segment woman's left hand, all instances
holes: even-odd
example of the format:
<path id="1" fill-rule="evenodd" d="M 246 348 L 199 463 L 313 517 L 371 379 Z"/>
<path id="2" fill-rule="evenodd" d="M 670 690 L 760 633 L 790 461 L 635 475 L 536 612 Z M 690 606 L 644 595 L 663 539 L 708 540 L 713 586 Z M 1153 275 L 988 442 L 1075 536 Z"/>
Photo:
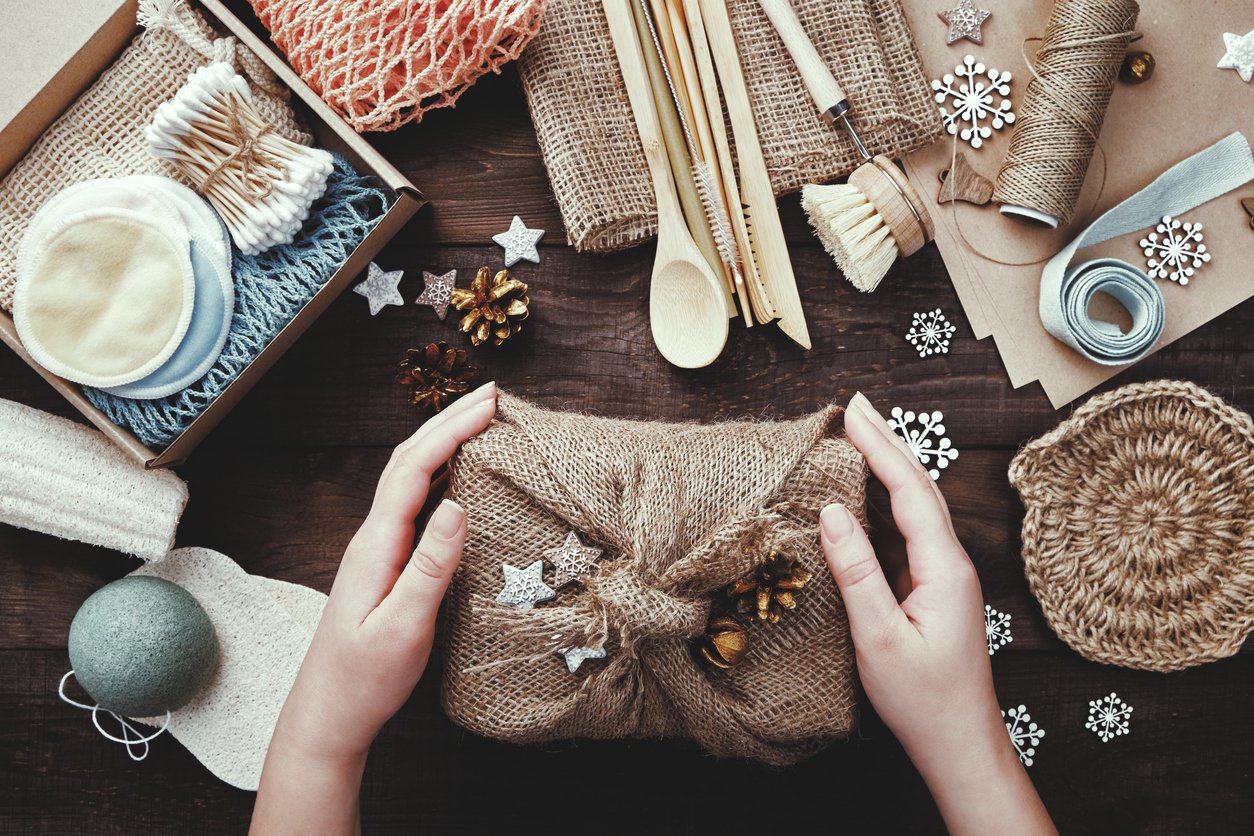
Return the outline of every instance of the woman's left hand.
<path id="1" fill-rule="evenodd" d="M 440 602 L 460 560 L 466 535 L 466 512 L 447 498 L 435 511 L 415 549 L 415 520 L 427 498 L 434 472 L 466 441 L 487 427 L 495 414 L 496 388 L 491 382 L 458 400 L 396 449 L 383 472 L 369 514 L 347 548 L 322 617 L 303 664 L 282 711 L 267 756 L 254 817 L 254 829 L 300 830 L 300 819 L 315 812 L 328 815 L 316 829 L 326 833 L 337 803 L 346 804 L 356 820 L 356 796 L 367 751 L 385 722 L 403 706 L 428 664 Z M 301 799 L 299 805 L 284 803 L 292 792 Z"/>

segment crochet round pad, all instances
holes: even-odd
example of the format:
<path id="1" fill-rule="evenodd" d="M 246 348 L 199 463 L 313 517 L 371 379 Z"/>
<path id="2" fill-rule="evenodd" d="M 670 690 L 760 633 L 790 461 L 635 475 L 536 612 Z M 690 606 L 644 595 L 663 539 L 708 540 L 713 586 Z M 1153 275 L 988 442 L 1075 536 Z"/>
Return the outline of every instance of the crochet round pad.
<path id="1" fill-rule="evenodd" d="M 125 209 L 96 209 L 67 218 L 42 236 L 38 249 L 23 248 L 13 310 L 19 336 L 36 361 L 53 373 L 72 381 L 98 386 L 115 386 L 139 380 L 159 368 L 175 352 L 190 324 L 195 285 L 188 242 L 144 215 Z"/>
<path id="2" fill-rule="evenodd" d="M 1022 530 L 1022 553 L 1030 586 L 1053 630 L 1070 646 L 1089 660 L 1141 669 L 1169 672 L 1234 655 L 1254 626 L 1254 424 L 1250 417 L 1189 382 L 1161 381 L 1127 386 L 1092 399 L 1051 432 L 1027 445 L 1010 464 L 1009 478 L 1027 507 Z"/>
<path id="3" fill-rule="evenodd" d="M 70 659 L 77 681 L 102 707 L 128 717 L 157 716 L 183 707 L 209 682 L 218 661 L 218 643 L 212 622 L 202 606 L 190 593 L 172 582 L 156 577 L 130 576 L 106 585 L 87 599 L 71 623 L 68 646 Z"/>

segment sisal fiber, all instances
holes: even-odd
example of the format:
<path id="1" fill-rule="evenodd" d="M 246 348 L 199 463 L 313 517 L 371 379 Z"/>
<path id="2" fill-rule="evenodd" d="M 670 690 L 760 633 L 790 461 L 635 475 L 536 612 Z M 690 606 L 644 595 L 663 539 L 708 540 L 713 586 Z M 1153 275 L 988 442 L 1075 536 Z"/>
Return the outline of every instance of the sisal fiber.
<path id="1" fill-rule="evenodd" d="M 1054 633 L 1084 657 L 1097 662 L 1166 673 L 1234 655 L 1254 627 L 1254 420 L 1191 382 L 1165 380 L 1129 385 L 1093 398 L 1055 429 L 1028 444 L 1010 463 L 1009 477 L 1026 507 L 1022 530 L 1022 554 L 1029 585 Z"/>
<path id="2" fill-rule="evenodd" d="M 1036 60 L 1028 64 L 1034 76 L 1028 84 L 1007 155 L 997 175 L 992 199 L 1005 207 L 1025 207 L 1055 219 L 1056 225 L 1069 223 L 1093 155 L 1126 48 L 1136 36 L 1133 31 L 1140 8 L 1134 0 L 1056 0 Z"/>
<path id="3" fill-rule="evenodd" d="M 828 502 L 842 502 L 864 521 L 865 464 L 840 430 L 842 411 L 834 406 L 799 420 L 774 423 L 736 422 L 705 426 L 622 421 L 545 411 L 501 394 L 496 420 L 480 436 L 466 443 L 452 464 L 451 493 L 469 513 L 469 531 L 464 556 L 446 600 L 447 624 L 443 702 L 449 718 L 476 733 L 515 743 L 588 738 L 689 738 L 717 756 L 750 757 L 778 766 L 797 762 L 850 733 L 855 719 L 853 651 L 842 601 L 821 554 L 817 516 Z M 704 631 L 713 603 L 727 584 L 747 574 L 777 546 L 814 574 L 780 623 L 749 622 L 751 647 L 743 662 L 728 672 L 700 664 L 690 645 Z M 604 552 L 593 574 L 530 611 L 497 604 L 505 563 L 520 568 L 562 542 L 570 530 Z M 572 675 L 555 651 L 557 647 L 604 646 L 606 659 L 587 661 Z"/>

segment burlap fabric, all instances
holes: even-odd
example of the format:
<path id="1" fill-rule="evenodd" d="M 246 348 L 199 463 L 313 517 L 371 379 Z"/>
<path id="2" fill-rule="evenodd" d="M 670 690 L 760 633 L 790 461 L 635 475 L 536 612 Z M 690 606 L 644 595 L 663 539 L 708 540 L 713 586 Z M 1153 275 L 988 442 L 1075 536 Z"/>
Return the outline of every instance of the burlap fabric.
<path id="1" fill-rule="evenodd" d="M 571 244 L 581 251 L 611 251 L 631 247 L 656 232 L 655 205 L 648 170 L 612 45 L 600 0 L 550 0 L 541 30 L 519 59 L 518 65 L 542 153 Z M 872 152 L 898 157 L 931 143 L 942 128 L 899 0 L 794 0 L 793 4 L 805 30 L 848 94 L 861 137 Z M 823 182 L 846 175 L 863 162 L 850 142 L 821 119 L 783 45 L 756 0 L 727 0 L 736 35 L 761 145 L 776 195 L 790 193 L 807 183 Z"/>
<path id="2" fill-rule="evenodd" d="M 1027 445 L 1012 461 L 1009 474 L 1027 509 L 1022 527 L 1022 553 L 1029 584 L 1053 630 L 1071 647 L 1092 661 L 1154 671 L 1175 671 L 1235 654 L 1254 626 L 1254 420 L 1188 381 L 1157 381 L 1130 385 L 1093 398 L 1051 432 Z"/>
<path id="3" fill-rule="evenodd" d="M 585 738 L 688 737 L 718 756 L 746 756 L 779 766 L 796 762 L 851 732 L 854 722 L 853 652 L 843 605 L 821 555 L 817 517 L 827 502 L 842 502 L 862 518 L 865 486 L 864 460 L 840 432 L 842 411 L 834 406 L 800 420 L 776 423 L 727 423 L 707 426 L 630 422 L 546 411 L 502 394 L 495 423 L 463 447 L 452 466 L 452 494 L 470 515 L 465 554 L 446 600 L 447 624 L 443 702 L 450 719 L 477 733 L 516 743 Z M 712 602 L 728 583 L 749 573 L 777 545 L 815 574 L 779 623 L 750 622 L 752 647 L 742 663 L 728 672 L 700 663 L 691 644 L 705 629 Z M 557 599 L 523 611 L 494 602 L 503 584 L 502 563 L 522 568 L 561 543 L 571 529 L 604 551 L 595 574 L 559 590 Z M 605 647 L 606 659 L 587 661 L 572 675 L 555 650 L 571 646 Z"/>
<path id="4" fill-rule="evenodd" d="M 159 174 L 190 184 L 172 165 L 151 155 L 143 132 L 157 106 L 174 95 L 193 70 L 212 61 L 227 61 L 248 78 L 258 108 L 283 136 L 308 145 L 313 139 L 297 123 L 288 102 L 288 91 L 258 58 L 231 37 L 219 37 L 185 0 L 174 0 L 158 13 L 152 2 L 140 2 L 140 21 L 148 26 L 86 92 L 56 120 L 0 183 L 0 309 L 11 310 L 17 248 L 32 217 L 49 198 L 68 186 L 84 180 L 142 174 Z"/>

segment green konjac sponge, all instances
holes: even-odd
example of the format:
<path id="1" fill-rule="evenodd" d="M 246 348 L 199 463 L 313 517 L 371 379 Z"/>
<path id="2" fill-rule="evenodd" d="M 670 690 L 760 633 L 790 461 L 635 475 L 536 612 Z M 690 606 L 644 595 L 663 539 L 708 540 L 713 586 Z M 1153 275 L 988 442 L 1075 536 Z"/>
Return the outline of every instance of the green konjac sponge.
<path id="1" fill-rule="evenodd" d="M 195 598 L 180 586 L 160 578 L 135 575 L 110 583 L 89 597 L 75 615 L 69 631 L 68 652 L 76 680 L 100 706 L 127 717 L 154 717 L 181 708 L 205 686 L 216 668 L 219 644 L 210 618 Z"/>

